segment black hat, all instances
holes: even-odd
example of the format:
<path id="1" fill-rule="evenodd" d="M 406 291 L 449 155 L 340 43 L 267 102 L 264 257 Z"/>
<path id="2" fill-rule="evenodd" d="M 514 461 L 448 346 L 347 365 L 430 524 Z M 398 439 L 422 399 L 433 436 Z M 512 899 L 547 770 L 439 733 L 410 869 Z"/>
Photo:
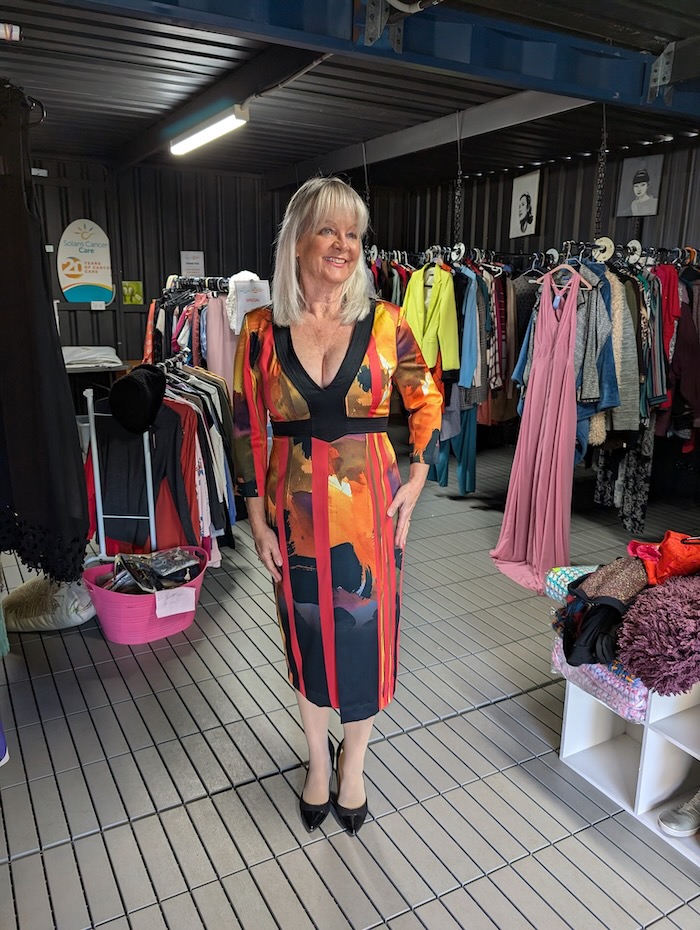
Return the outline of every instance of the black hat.
<path id="1" fill-rule="evenodd" d="M 643 168 L 637 171 L 634 176 L 632 181 L 633 185 L 639 183 L 645 182 L 648 183 L 650 179 L 647 169 Z"/>
<path id="2" fill-rule="evenodd" d="M 124 428 L 133 433 L 143 433 L 153 424 L 161 407 L 165 392 L 166 380 L 164 372 L 155 365 L 146 364 L 137 366 L 128 374 L 116 380 L 110 391 L 109 398 L 109 405 L 113 416 Z"/>

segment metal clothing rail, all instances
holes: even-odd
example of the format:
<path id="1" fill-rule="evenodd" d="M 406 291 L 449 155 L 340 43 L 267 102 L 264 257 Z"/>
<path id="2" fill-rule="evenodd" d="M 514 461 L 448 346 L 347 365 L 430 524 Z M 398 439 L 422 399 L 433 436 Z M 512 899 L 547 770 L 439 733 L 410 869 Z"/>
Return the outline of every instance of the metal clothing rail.
<path id="1" fill-rule="evenodd" d="M 167 289 L 172 290 L 182 288 L 194 288 L 228 293 L 229 287 L 229 277 L 195 277 L 173 276 L 168 279 Z"/>
<path id="2" fill-rule="evenodd" d="M 96 518 L 99 548 L 99 553 L 84 560 L 86 565 L 94 561 L 114 561 L 114 557 L 107 555 L 106 547 L 105 519 L 121 519 L 148 520 L 152 551 L 157 549 L 154 496 L 150 443 L 150 434 L 148 430 L 143 433 L 144 464 L 147 498 L 148 515 L 120 514 L 104 514 L 101 479 L 96 431 L 96 416 L 111 416 L 111 414 L 95 413 L 93 388 L 86 388 L 83 393 L 87 402 L 89 433 L 96 502 Z"/>

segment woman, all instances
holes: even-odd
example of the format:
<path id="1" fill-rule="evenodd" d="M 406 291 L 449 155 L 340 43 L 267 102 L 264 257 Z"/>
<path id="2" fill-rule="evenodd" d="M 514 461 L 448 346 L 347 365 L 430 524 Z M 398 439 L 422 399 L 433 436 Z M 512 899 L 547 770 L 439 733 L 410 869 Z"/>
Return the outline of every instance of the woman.
<path id="1" fill-rule="evenodd" d="M 532 208 L 532 199 L 529 192 L 525 192 L 519 197 L 518 210 L 518 217 L 520 224 L 520 229 L 523 234 L 528 231 L 534 220 Z"/>
<path id="2" fill-rule="evenodd" d="M 237 349 L 234 374 L 235 454 L 238 490 L 246 497 L 256 552 L 273 579 L 290 680 L 294 686 L 309 750 L 309 767 L 299 806 L 308 830 L 317 828 L 329 813 L 333 755 L 328 733 L 330 707 L 339 708 L 345 734 L 336 755 L 337 790 L 336 813 L 349 834 L 357 833 L 368 813 L 363 778 L 364 758 L 375 714 L 391 701 L 396 681 L 402 556 L 412 512 L 424 484 L 439 435 L 442 399 L 399 308 L 370 298 L 367 272 L 361 260 L 361 241 L 369 220 L 362 198 L 338 178 L 315 178 L 303 184 L 290 201 L 278 238 L 271 306 L 246 315 Z M 401 485 L 395 454 L 386 433 L 392 380 L 397 386 L 410 413 L 412 452 L 409 480 Z M 272 422 L 272 448 L 268 461 L 267 414 Z"/>
<path id="3" fill-rule="evenodd" d="M 635 216 L 653 215 L 657 214 L 658 200 L 650 195 L 648 189 L 649 188 L 650 176 L 646 169 L 642 168 L 637 171 L 633 178 L 633 185 L 634 199 L 630 206 L 631 213 Z"/>

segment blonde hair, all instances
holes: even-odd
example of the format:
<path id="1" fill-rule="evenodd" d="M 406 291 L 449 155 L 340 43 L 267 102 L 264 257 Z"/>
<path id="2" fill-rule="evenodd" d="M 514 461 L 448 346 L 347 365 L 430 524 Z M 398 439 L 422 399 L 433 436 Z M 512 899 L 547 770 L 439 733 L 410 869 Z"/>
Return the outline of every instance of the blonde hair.
<path id="1" fill-rule="evenodd" d="M 316 177 L 305 182 L 294 194 L 287 208 L 277 239 L 272 294 L 273 321 L 279 326 L 288 326 L 301 320 L 305 302 L 299 280 L 297 257 L 297 246 L 300 239 L 317 228 L 320 223 L 333 217 L 348 216 L 354 218 L 359 238 L 363 236 L 368 227 L 369 215 L 364 201 L 347 183 L 336 177 Z M 366 267 L 361 257 L 342 291 L 342 323 L 350 323 L 363 319 L 369 312 L 372 290 Z"/>

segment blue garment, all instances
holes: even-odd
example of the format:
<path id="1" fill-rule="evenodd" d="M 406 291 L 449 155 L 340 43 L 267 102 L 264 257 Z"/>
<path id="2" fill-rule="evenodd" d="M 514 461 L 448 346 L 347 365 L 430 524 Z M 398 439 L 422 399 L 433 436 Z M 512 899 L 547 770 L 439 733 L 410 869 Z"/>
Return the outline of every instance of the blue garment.
<path id="1" fill-rule="evenodd" d="M 440 442 L 437 463 L 431 465 L 428 476 L 430 480 L 438 481 L 440 487 L 448 487 L 450 451 L 453 451 L 457 459 L 457 474 L 459 493 L 464 496 L 475 491 L 476 485 L 476 450 L 477 428 L 477 410 L 475 406 L 461 411 L 461 428 L 460 433 L 451 439 Z"/>
<path id="2" fill-rule="evenodd" d="M 596 362 L 600 388 L 600 396 L 596 402 L 586 403 L 577 402 L 577 435 L 575 455 L 575 465 L 582 461 L 587 451 L 591 416 L 595 413 L 621 405 L 613 349 L 612 339 L 610 335 L 599 350 Z M 612 319 L 611 294 L 610 284 L 605 275 L 607 269 L 605 264 L 584 260 L 583 264 L 600 279 L 600 291 L 608 316 Z M 578 375 L 576 384 L 577 390 L 581 386 L 583 374 L 582 369 Z"/>
<path id="3" fill-rule="evenodd" d="M 577 404 L 579 420 L 583 417 L 589 417 L 594 413 L 621 405 L 613 351 L 612 338 L 608 337 L 604 343 L 599 349 L 597 357 L 597 367 L 600 385 L 600 397 L 595 403 Z M 600 280 L 600 291 L 609 318 L 612 319 L 610 283 L 605 276 L 607 269 L 604 264 L 584 260 L 584 265 L 594 273 Z M 578 376 L 576 385 L 578 390 L 582 382 L 582 370 Z"/>
<path id="4" fill-rule="evenodd" d="M 465 266 L 460 266 L 458 271 L 468 279 L 467 287 L 461 310 L 464 320 L 461 353 L 461 359 L 459 385 L 467 389 L 473 387 L 473 381 L 478 359 L 478 318 L 476 273 Z"/>
<path id="5" fill-rule="evenodd" d="M 482 294 L 487 311 L 486 316 L 486 330 L 487 334 L 493 332 L 493 317 L 491 297 L 487 283 L 484 280 L 480 275 L 477 275 L 477 284 Z"/>
<path id="6" fill-rule="evenodd" d="M 207 324 L 206 326 L 208 307 L 205 306 L 201 311 L 200 316 L 200 353 L 203 361 L 206 361 L 207 357 Z"/>
<path id="7" fill-rule="evenodd" d="M 530 343 L 537 314 L 534 309 L 530 316 L 521 348 L 520 353 L 511 377 L 512 383 L 521 388 L 517 408 L 518 415 L 522 417 L 524 408 L 525 396 L 525 373 L 527 366 L 530 349 Z"/>

